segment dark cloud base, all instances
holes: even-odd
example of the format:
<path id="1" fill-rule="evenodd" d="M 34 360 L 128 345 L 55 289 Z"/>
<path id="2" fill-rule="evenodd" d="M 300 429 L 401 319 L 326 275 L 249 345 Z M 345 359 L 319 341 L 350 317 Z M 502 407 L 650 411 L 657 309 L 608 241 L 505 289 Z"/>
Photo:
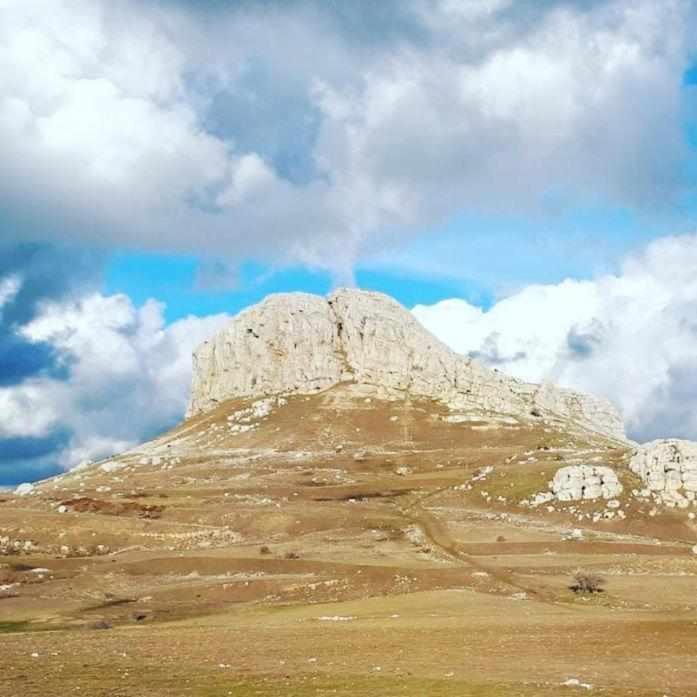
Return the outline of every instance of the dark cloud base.
<path id="1" fill-rule="evenodd" d="M 0 487 L 13 486 L 26 481 L 34 481 L 55 475 L 63 471 L 56 461 L 55 455 L 62 448 L 66 447 L 69 441 L 69 433 L 61 430 L 45 438 L 13 438 L 0 440 Z"/>
<path id="2" fill-rule="evenodd" d="M 0 279 L 15 275 L 22 281 L 18 293 L 3 307 L 0 316 L 0 387 L 16 386 L 32 378 L 51 377 L 60 380 L 68 378 L 70 366 L 49 344 L 28 341 L 18 333 L 19 329 L 34 319 L 42 303 L 61 300 L 73 296 L 77 297 L 100 284 L 103 263 L 101 254 L 70 247 L 35 243 L 22 243 L 12 245 L 0 244 Z M 44 438 L 20 438 L 0 439 L 0 486 L 34 480 L 55 474 L 61 470 L 54 455 L 69 442 L 69 433 L 59 431 Z"/>
<path id="3" fill-rule="evenodd" d="M 31 377 L 50 376 L 59 379 L 66 377 L 68 367 L 60 362 L 50 345 L 28 341 L 18 334 L 18 329 L 32 320 L 42 302 L 60 300 L 72 294 L 84 293 L 87 287 L 98 283 L 102 267 L 98 255 L 85 251 L 35 243 L 22 243 L 14 245 L 0 245 L 0 280 L 9 276 L 19 277 L 21 284 L 18 293 L 3 307 L 0 316 L 0 386 L 16 385 Z"/>

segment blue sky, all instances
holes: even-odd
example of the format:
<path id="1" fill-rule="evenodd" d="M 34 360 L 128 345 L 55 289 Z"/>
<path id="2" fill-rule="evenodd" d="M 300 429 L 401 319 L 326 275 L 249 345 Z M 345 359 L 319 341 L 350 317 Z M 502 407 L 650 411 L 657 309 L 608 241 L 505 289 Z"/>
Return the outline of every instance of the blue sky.
<path id="1" fill-rule="evenodd" d="M 460 297 L 488 309 L 496 299 L 530 283 L 557 283 L 566 278 L 592 278 L 598 274 L 615 272 L 626 255 L 669 231 L 673 234 L 687 233 L 693 230 L 694 215 L 690 209 L 681 209 L 679 215 L 663 213 L 655 218 L 638 216 L 627 210 L 591 209 L 547 213 L 528 217 L 458 215 L 440 229 L 409 241 L 398 249 L 366 259 L 355 266 L 353 282 L 356 286 L 389 294 L 408 307 L 418 304 L 431 304 L 447 298 Z M 326 294 L 339 283 L 329 270 L 298 266 L 286 268 L 248 261 L 237 264 L 211 261 L 191 255 L 172 255 L 124 251 L 111 254 L 105 267 L 102 289 L 105 294 L 126 293 L 138 306 L 154 297 L 166 304 L 165 317 L 171 322 L 191 314 L 235 313 L 271 293 L 299 291 Z"/>
<path id="2" fill-rule="evenodd" d="M 307 292 L 325 295 L 336 286 L 330 272 L 303 268 L 276 269 L 249 262 L 225 271 L 230 275 L 229 283 L 211 287 L 201 281 L 201 266 L 207 264 L 194 257 L 177 257 L 152 254 L 123 253 L 112 256 L 105 269 L 103 293 L 126 293 L 138 306 L 151 298 L 157 298 L 166 304 L 165 317 L 169 323 L 192 314 L 201 315 L 236 312 L 263 299 L 267 294 L 282 292 Z M 389 294 L 408 306 L 420 303 L 432 303 L 456 295 L 484 305 L 490 304 L 490 293 L 476 283 L 467 280 L 441 279 L 424 276 L 399 274 L 395 272 L 357 269 L 354 282 L 359 287 Z"/>
<path id="3" fill-rule="evenodd" d="M 300 291 L 323 293 L 346 283 L 388 293 L 410 307 L 456 298 L 487 311 L 532 287 L 623 274 L 628 262 L 658 240 L 691 235 L 697 228 L 697 28 L 695 3 L 616 0 L 486 0 L 461 4 L 439 0 L 327 3 L 314 0 L 225 2 L 79 0 L 47 10 L 38 0 L 15 0 L 0 8 L 0 65 L 14 66 L 0 77 L 0 156 L 5 175 L 0 183 L 0 372 L 0 484 L 35 478 L 139 442 L 181 419 L 186 399 L 190 346 L 239 310 L 273 292 Z M 149 418 L 122 418 L 130 393 Z M 177 366 L 176 371 L 157 371 L 163 360 Z M 685 369 L 671 363 L 665 374 Z"/>

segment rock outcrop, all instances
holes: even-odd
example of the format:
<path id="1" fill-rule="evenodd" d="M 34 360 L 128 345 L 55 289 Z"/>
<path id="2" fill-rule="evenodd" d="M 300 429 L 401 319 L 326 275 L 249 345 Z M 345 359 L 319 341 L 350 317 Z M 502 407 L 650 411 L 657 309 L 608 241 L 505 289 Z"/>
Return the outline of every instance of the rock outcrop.
<path id="1" fill-rule="evenodd" d="M 665 439 L 649 442 L 638 447 L 630 460 L 629 468 L 641 478 L 645 488 L 638 493 L 645 498 L 651 497 L 669 505 L 685 507 L 697 499 L 697 442 L 675 439 Z"/>
<path id="2" fill-rule="evenodd" d="M 613 499 L 621 494 L 623 489 L 614 470 L 606 466 L 579 465 L 560 468 L 556 473 L 550 485 L 551 490 L 559 501 L 569 501 L 607 499 Z"/>
<path id="3" fill-rule="evenodd" d="M 486 368 L 448 348 L 425 329 L 414 316 L 393 299 L 379 293 L 342 289 L 325 298 L 305 293 L 277 294 L 242 312 L 224 329 L 195 351 L 192 396 L 187 416 L 199 414 L 228 399 L 243 397 L 255 398 L 278 394 L 312 394 L 346 381 L 374 386 L 377 395 L 392 398 L 408 396 L 437 398 L 455 409 L 472 409 L 529 417 L 555 416 L 574 421 L 581 427 L 624 440 L 623 422 L 617 410 L 606 400 L 547 385 L 528 384 Z"/>

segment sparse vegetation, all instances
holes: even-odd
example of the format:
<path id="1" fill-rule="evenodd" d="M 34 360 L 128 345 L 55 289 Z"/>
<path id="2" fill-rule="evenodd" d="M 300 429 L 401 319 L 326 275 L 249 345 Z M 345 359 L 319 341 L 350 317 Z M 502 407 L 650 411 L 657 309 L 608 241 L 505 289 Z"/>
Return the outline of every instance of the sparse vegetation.
<path id="1" fill-rule="evenodd" d="M 300 559 L 300 555 L 297 552 L 293 551 L 289 551 L 284 554 L 284 559 L 289 560 L 295 560 Z"/>
<path id="2" fill-rule="evenodd" d="M 582 571 L 577 571 L 572 578 L 572 583 L 569 587 L 574 593 L 581 594 L 587 594 L 600 593 L 604 591 L 605 579 L 594 573 Z"/>
<path id="3" fill-rule="evenodd" d="M 259 550 L 260 555 L 267 555 L 271 554 L 271 552 L 270 548 L 266 545 L 262 545 Z"/>
<path id="4" fill-rule="evenodd" d="M 106 620 L 102 619 L 94 622 L 90 625 L 90 628 L 96 630 L 107 630 L 112 628 L 112 623 Z"/>

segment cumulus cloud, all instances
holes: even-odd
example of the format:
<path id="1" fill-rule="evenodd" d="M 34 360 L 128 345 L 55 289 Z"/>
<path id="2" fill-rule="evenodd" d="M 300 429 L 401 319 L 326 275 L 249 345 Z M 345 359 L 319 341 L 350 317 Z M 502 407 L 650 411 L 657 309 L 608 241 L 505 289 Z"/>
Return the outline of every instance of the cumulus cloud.
<path id="1" fill-rule="evenodd" d="M 123 295 L 106 296 L 95 293 L 78 300 L 68 300 L 56 303 L 45 302 L 34 319 L 17 329 L 25 341 L 46 343 L 52 347 L 68 373 L 65 380 L 44 376 L 25 381 L 21 384 L 0 389 L 0 408 L 4 416 L 0 429 L 0 440 L 16 439 L 55 440 L 55 451 L 48 453 L 59 466 L 70 467 L 83 460 L 102 457 L 127 448 L 158 433 L 177 422 L 183 415 L 189 391 L 192 349 L 219 327 L 227 318 L 221 314 L 204 318 L 189 317 L 166 326 L 163 319 L 163 306 L 153 300 L 138 309 Z"/>
<path id="2" fill-rule="evenodd" d="M 0 181 L 0 204 L 7 213 L 9 235 L 202 253 L 236 260 L 246 256 L 326 267 L 346 276 L 358 256 L 462 210 L 519 210 L 542 205 L 550 195 L 573 206 L 585 200 L 646 209 L 663 206 L 681 191 L 683 73 L 694 34 L 690 3 L 684 0 L 537 3 L 503 0 L 457 3 L 450 0 L 371 3 L 154 3 L 47 0 L 1 0 L 0 5 L 0 163 L 14 175 Z"/>
<path id="3" fill-rule="evenodd" d="M 47 435 L 56 424 L 58 420 L 58 413 L 52 404 L 45 399 L 46 393 L 45 384 L 30 382 L 19 387 L 0 389 L 0 407 L 3 417 L 0 427 L 0 439 L 33 437 L 37 438 Z"/>
<path id="4" fill-rule="evenodd" d="M 47 298 L 55 300 L 72 297 L 88 292 L 102 268 L 96 255 L 75 250 L 31 244 L 9 245 L 4 241 L 0 243 L 0 386 L 16 385 L 40 374 L 58 376 L 63 372 L 54 355 L 52 347 L 46 343 L 26 341 L 15 329 L 30 321 L 35 315 L 38 305 Z"/>
<path id="5" fill-rule="evenodd" d="M 661 239 L 625 261 L 620 273 L 587 281 L 568 280 L 556 285 L 532 285 L 498 302 L 486 312 L 458 298 L 427 306 L 416 306 L 413 312 L 422 323 L 453 348 L 523 379 L 538 382 L 550 381 L 608 397 L 623 409 L 630 434 L 639 440 L 673 436 L 697 439 L 697 287 L 697 235 Z"/>
<path id="6" fill-rule="evenodd" d="M 21 281 L 17 273 L 0 279 L 0 311 L 2 311 L 3 306 L 9 303 L 15 298 L 21 286 Z"/>

